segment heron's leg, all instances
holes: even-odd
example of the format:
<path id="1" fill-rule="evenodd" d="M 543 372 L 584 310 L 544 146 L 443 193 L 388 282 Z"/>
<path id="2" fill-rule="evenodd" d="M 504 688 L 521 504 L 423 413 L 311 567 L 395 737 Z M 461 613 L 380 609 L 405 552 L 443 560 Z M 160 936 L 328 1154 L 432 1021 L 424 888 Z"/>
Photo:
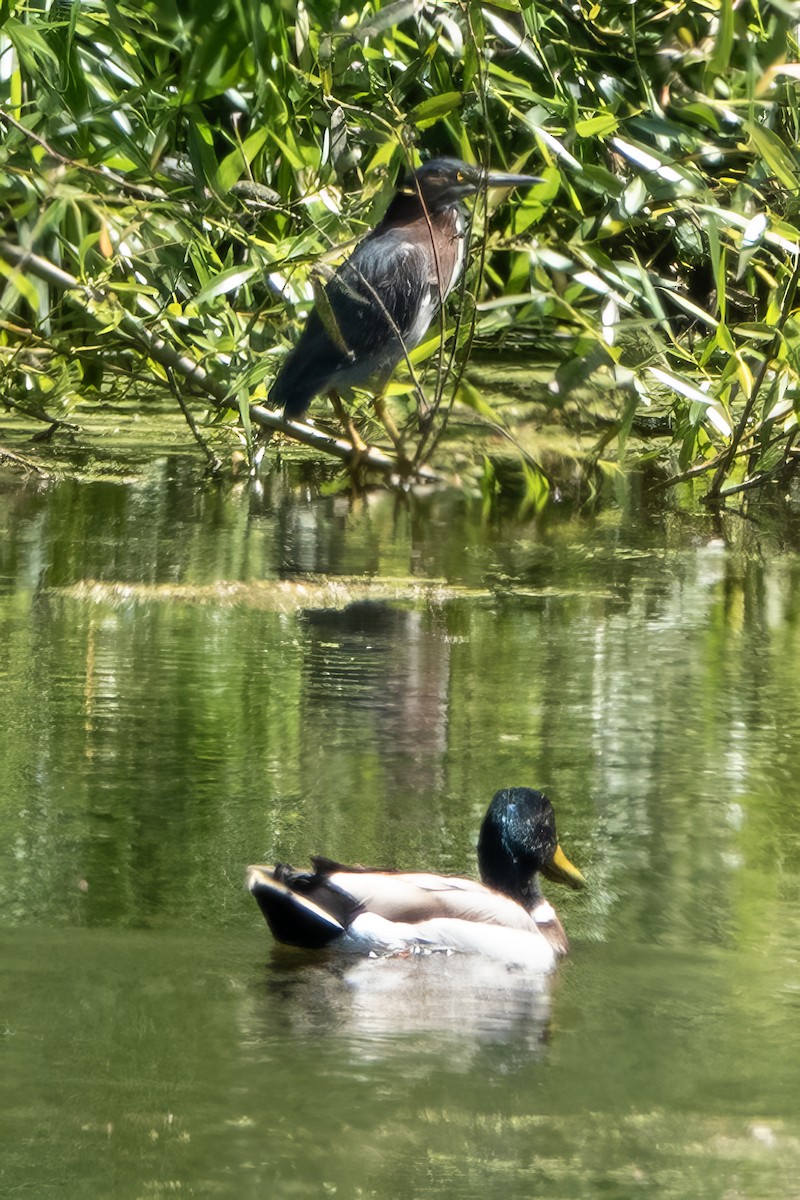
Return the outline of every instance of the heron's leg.
<path id="1" fill-rule="evenodd" d="M 356 462 L 367 451 L 367 446 L 359 434 L 351 417 L 347 412 L 336 389 L 329 389 L 328 396 L 338 419 L 347 433 L 353 447 Z"/>
<path id="2" fill-rule="evenodd" d="M 381 392 L 373 398 L 373 405 L 376 415 L 386 431 L 394 447 L 398 462 L 404 462 L 406 459 L 401 436 L 386 404 L 385 392 Z"/>

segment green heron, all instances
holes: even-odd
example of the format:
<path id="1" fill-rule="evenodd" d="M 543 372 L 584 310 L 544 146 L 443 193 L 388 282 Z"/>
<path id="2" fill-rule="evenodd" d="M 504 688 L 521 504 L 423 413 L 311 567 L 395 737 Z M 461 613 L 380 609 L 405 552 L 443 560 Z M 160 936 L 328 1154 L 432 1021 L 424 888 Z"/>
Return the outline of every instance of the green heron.
<path id="1" fill-rule="evenodd" d="M 509 188 L 540 182 L 535 176 L 489 172 L 455 159 L 439 157 L 429 161 L 402 182 L 380 224 L 356 246 L 351 256 L 339 267 L 325 289 L 326 300 L 311 311 L 298 343 L 285 358 L 269 394 L 269 402 L 291 419 L 301 419 L 315 396 L 326 391 L 349 432 L 355 449 L 364 446 L 344 412 L 338 393 L 343 388 L 373 384 L 379 398 L 396 366 L 407 353 L 421 343 L 431 323 L 460 277 L 466 254 L 467 217 L 461 200 L 481 190 L 494 187 Z M 396 445 L 397 434 L 382 412 L 382 399 L 374 403 Z"/>

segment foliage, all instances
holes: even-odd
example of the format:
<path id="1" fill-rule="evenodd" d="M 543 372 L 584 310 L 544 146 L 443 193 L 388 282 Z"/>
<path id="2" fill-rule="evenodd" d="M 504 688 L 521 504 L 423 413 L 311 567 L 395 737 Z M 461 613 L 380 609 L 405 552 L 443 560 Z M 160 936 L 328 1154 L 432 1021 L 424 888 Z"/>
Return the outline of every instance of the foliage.
<path id="1" fill-rule="evenodd" d="M 245 417 L 248 399 L 261 398 L 313 295 L 312 263 L 332 260 L 379 217 L 387 186 L 417 153 L 441 152 L 539 173 L 545 181 L 487 220 L 460 298 L 462 319 L 443 354 L 433 354 L 421 387 L 441 404 L 424 452 L 447 455 L 441 435 L 450 407 L 468 405 L 490 432 L 526 446 L 523 408 L 505 418 L 446 367 L 474 341 L 513 353 L 551 374 L 550 405 L 555 410 L 588 389 L 601 395 L 618 433 L 618 458 L 630 463 L 630 433 L 643 409 L 669 415 L 672 436 L 667 459 L 676 478 L 707 473 L 712 500 L 772 478 L 795 463 L 800 329 L 796 308 L 799 107 L 795 3 L 587 4 L 403 0 L 362 4 L 330 1 L 89 3 L 5 4 L 0 11 L 0 93 L 5 134 L 0 156 L 4 236 L 100 287 L 93 304 L 76 306 L 63 292 L 0 259 L 5 278 L 0 329 L 4 402 L 53 422 L 128 392 L 144 403 L 164 388 L 164 368 L 120 331 L 122 308 L 206 368 Z M 548 486 L 535 456 L 523 450 L 529 500 L 541 505 Z M 400 373 L 392 404 L 416 431 L 413 391 Z M 494 490 L 496 476 L 484 474 L 484 493 Z"/>

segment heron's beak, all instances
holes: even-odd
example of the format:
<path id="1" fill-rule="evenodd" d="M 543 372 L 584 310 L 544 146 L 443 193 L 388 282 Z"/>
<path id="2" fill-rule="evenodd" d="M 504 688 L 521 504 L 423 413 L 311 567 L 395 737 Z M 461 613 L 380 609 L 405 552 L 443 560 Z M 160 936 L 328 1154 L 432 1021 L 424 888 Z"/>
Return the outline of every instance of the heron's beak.
<path id="1" fill-rule="evenodd" d="M 480 182 L 488 188 L 503 188 L 508 189 L 516 187 L 527 187 L 544 181 L 541 177 L 519 174 L 496 172 L 489 171 Z"/>

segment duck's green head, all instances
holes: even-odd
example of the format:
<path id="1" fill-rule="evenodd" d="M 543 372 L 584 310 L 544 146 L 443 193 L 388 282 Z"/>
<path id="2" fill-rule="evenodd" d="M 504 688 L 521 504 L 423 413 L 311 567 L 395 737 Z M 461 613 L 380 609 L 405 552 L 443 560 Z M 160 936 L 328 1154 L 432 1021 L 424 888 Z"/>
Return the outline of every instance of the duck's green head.
<path id="1" fill-rule="evenodd" d="M 556 882 L 564 883 L 573 888 L 584 887 L 586 881 L 581 873 L 569 860 L 558 843 L 554 812 L 548 797 L 536 790 L 520 787 L 503 789 L 495 794 L 481 826 L 478 844 L 478 859 L 483 882 L 488 886 L 505 893 L 527 905 L 538 893 L 535 877 L 538 872 Z"/>

